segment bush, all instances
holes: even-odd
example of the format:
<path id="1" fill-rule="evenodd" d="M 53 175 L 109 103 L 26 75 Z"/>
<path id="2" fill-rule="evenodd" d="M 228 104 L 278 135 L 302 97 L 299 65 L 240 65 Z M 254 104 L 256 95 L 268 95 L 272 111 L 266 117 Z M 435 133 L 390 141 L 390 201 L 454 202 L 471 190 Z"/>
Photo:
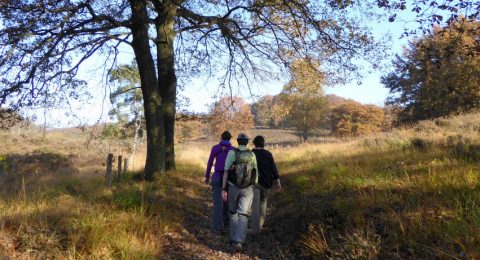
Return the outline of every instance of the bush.
<path id="1" fill-rule="evenodd" d="M 411 144 L 414 149 L 422 150 L 423 151 L 431 147 L 432 145 L 433 144 L 429 141 L 421 138 L 416 137 L 411 140 Z"/>
<path id="2" fill-rule="evenodd" d="M 447 138 L 446 147 L 452 157 L 456 159 L 470 161 L 475 162 L 480 161 L 480 144 L 473 143 L 471 139 L 465 138 L 459 134 L 455 136 L 450 136 Z"/>

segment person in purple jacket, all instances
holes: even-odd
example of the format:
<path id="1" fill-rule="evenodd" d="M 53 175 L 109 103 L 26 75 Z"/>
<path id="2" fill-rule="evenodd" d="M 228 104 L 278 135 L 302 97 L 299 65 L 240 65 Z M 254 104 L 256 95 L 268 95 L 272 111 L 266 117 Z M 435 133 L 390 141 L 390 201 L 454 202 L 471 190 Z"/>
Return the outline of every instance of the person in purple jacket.
<path id="1" fill-rule="evenodd" d="M 230 142 L 232 135 L 227 130 L 221 134 L 221 140 L 218 144 L 213 146 L 208 160 L 207 167 L 205 175 L 205 183 L 210 183 L 212 187 L 213 195 L 213 231 L 218 234 L 222 234 L 223 227 L 227 225 L 229 217 L 228 214 L 228 203 L 222 200 L 222 180 L 225 164 L 226 157 L 229 151 L 234 149 Z M 213 165 L 215 159 L 214 173 L 211 177 L 211 169 Z"/>

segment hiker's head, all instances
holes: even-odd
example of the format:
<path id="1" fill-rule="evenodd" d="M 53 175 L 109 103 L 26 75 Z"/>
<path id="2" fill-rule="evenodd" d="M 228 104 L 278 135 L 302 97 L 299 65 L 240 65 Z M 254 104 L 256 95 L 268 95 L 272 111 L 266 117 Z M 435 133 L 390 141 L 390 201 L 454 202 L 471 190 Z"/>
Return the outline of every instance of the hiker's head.
<path id="1" fill-rule="evenodd" d="M 230 141 L 230 140 L 232 136 L 230 132 L 228 131 L 224 131 L 221 135 L 221 139 L 223 140 Z"/>
<path id="2" fill-rule="evenodd" d="M 253 140 L 253 144 L 254 142 L 255 147 L 260 148 L 264 148 L 265 144 L 265 140 L 263 136 L 260 135 L 256 136 Z"/>
<path id="3" fill-rule="evenodd" d="M 244 133 L 240 133 L 237 138 L 237 143 L 240 145 L 247 145 L 249 140 L 248 136 Z"/>

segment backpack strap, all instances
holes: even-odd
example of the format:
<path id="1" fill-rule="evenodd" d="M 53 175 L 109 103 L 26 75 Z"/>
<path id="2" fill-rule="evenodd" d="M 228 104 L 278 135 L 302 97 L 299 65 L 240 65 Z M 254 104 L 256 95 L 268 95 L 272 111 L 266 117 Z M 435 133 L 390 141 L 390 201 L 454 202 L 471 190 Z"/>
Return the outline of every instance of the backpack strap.
<path id="1" fill-rule="evenodd" d="M 234 148 L 235 158 L 234 162 L 233 162 L 232 166 L 236 164 L 238 156 L 238 153 L 241 151 L 237 148 Z"/>

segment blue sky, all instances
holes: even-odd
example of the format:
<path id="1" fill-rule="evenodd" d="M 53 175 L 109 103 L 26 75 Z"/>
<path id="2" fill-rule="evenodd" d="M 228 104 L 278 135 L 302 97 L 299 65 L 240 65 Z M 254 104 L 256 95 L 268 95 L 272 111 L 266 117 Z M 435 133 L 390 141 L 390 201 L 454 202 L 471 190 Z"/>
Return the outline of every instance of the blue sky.
<path id="1" fill-rule="evenodd" d="M 326 94 L 334 94 L 345 98 L 349 98 L 365 104 L 371 104 L 383 106 L 388 94 L 388 89 L 384 88 L 380 81 L 383 74 L 381 71 L 375 71 L 369 74 L 363 74 L 364 78 L 359 82 L 354 82 L 344 85 L 328 86 L 324 89 Z M 405 22 L 400 21 L 391 23 L 385 20 L 381 22 L 372 22 L 371 24 L 375 38 L 379 38 L 387 34 L 391 35 L 391 40 L 389 43 L 389 54 L 385 59 L 386 68 L 388 72 L 391 62 L 395 54 L 401 53 L 403 46 L 408 43 L 408 39 L 404 37 L 400 39 L 406 25 Z M 191 83 L 186 90 L 181 94 L 190 99 L 190 109 L 194 111 L 203 112 L 207 111 L 207 105 L 215 101 L 214 96 L 216 93 L 211 91 L 216 89 L 218 83 L 212 80 L 208 82 L 201 78 L 196 78 L 191 81 Z M 266 95 L 272 95 L 280 93 L 286 81 L 278 81 L 259 86 L 258 83 L 252 87 L 254 94 L 259 96 Z M 244 97 L 249 103 L 253 100 L 249 92 L 245 89 L 237 90 L 237 94 Z M 410 24 L 407 26 L 416 26 Z"/>
<path id="2" fill-rule="evenodd" d="M 76 116 L 65 116 L 65 110 L 50 110 L 45 113 L 42 111 L 32 111 L 38 117 L 37 123 L 41 124 L 47 122 L 48 127 L 67 127 L 108 121 L 109 118 L 107 114 L 111 107 L 109 100 L 109 89 L 105 87 L 106 83 L 102 81 L 102 77 L 95 71 L 97 67 L 98 59 L 93 59 L 86 62 L 81 68 L 80 77 L 88 82 L 88 88 L 93 95 L 88 104 L 81 102 L 72 101 L 72 109 Z M 379 70 L 369 74 L 365 74 L 361 84 L 354 83 L 338 86 L 327 86 L 324 91 L 328 94 L 334 94 L 343 97 L 353 99 L 362 103 L 382 106 L 388 94 L 388 90 L 380 83 L 380 79 L 383 74 Z M 219 96 L 224 95 L 229 93 L 221 93 L 218 82 L 214 79 L 200 78 L 189 79 L 184 89 L 179 93 L 190 100 L 189 106 L 184 108 L 190 111 L 205 112 L 208 110 L 208 105 L 215 101 Z M 391 64 L 390 60 L 392 59 L 393 55 L 401 52 L 402 46 L 406 44 L 408 39 L 399 39 L 404 30 L 405 22 L 399 22 L 390 23 L 386 21 L 371 22 L 375 38 L 380 38 L 386 34 L 390 34 L 392 39 L 389 45 L 389 55 L 385 57 L 387 65 Z M 265 84 L 253 83 L 251 91 L 256 97 L 266 95 L 271 95 L 278 94 L 287 80 L 283 81 L 273 81 Z M 246 88 L 238 88 L 234 90 L 233 94 L 242 96 L 250 103 L 255 100 Z M 119 63 L 130 63 L 133 58 L 131 50 L 126 49 L 120 54 Z"/>

